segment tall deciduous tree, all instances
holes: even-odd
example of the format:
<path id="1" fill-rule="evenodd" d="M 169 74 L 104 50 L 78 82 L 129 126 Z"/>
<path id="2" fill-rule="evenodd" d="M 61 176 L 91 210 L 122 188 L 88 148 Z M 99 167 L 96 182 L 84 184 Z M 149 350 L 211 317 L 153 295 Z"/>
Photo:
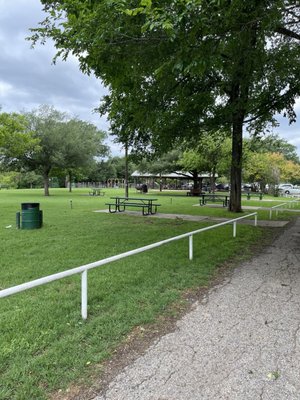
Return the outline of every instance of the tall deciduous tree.
<path id="1" fill-rule="evenodd" d="M 54 40 L 60 54 L 64 59 L 70 52 L 79 58 L 81 69 L 85 72 L 92 71 L 110 87 L 111 93 L 104 105 L 119 126 L 126 124 L 127 132 L 131 132 L 130 142 L 144 146 L 151 145 L 155 147 L 173 145 L 184 137 L 196 137 L 203 132 L 226 128 L 231 130 L 232 145 L 230 210 L 237 212 L 241 210 L 241 184 L 243 141 L 242 135 L 245 121 L 250 129 L 261 130 L 267 122 L 272 122 L 275 113 L 284 111 L 292 122 L 296 117 L 293 108 L 295 99 L 300 93 L 299 33 L 300 7 L 297 0 L 255 0 L 251 1 L 239 0 L 143 0 L 137 1 L 115 0 L 71 0 L 41 0 L 48 16 L 32 36 L 33 42 L 50 37 Z M 117 114 L 122 106 L 122 115 Z"/>
<path id="2" fill-rule="evenodd" d="M 72 191 L 72 184 L 73 178 L 76 173 L 76 170 L 81 169 L 91 168 L 96 161 L 95 157 L 102 157 L 108 155 L 108 147 L 103 144 L 103 142 L 106 136 L 105 132 L 98 129 L 95 125 L 78 119 L 72 119 L 61 125 L 61 135 L 62 141 L 60 150 L 62 155 L 61 164 L 61 168 L 65 170 L 68 176 L 69 187 L 69 191 Z"/>
<path id="3" fill-rule="evenodd" d="M 76 168 L 85 167 L 93 161 L 94 157 L 100 155 L 105 148 L 102 144 L 105 134 L 92 125 L 83 121 L 72 119 L 64 113 L 60 112 L 49 106 L 42 106 L 38 109 L 26 114 L 33 135 L 39 142 L 39 146 L 36 150 L 18 157 L 21 165 L 26 170 L 36 171 L 42 175 L 44 180 L 44 190 L 45 196 L 49 196 L 49 179 L 51 172 L 54 168 L 67 171 L 70 175 Z"/>
<path id="4" fill-rule="evenodd" d="M 63 159 L 63 155 L 61 150 L 62 146 L 62 138 L 61 124 L 66 121 L 66 114 L 60 112 L 51 107 L 44 105 L 38 109 L 26 114 L 27 119 L 29 120 L 30 128 L 33 132 L 34 137 L 38 138 L 40 146 L 38 150 L 20 157 L 20 162 L 23 168 L 30 171 L 36 171 L 43 176 L 44 186 L 44 192 L 45 196 L 49 196 L 49 178 L 51 170 L 55 167 L 60 167 Z"/>

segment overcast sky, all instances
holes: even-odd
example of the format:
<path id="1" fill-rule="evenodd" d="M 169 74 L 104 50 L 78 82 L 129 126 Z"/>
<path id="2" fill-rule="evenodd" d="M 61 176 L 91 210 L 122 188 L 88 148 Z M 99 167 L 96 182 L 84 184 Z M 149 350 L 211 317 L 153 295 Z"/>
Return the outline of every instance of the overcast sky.
<path id="1" fill-rule="evenodd" d="M 99 80 L 92 76 L 87 76 L 80 72 L 77 61 L 74 57 L 65 61 L 58 60 L 54 66 L 52 62 L 55 52 L 53 44 L 49 41 L 44 45 L 39 44 L 32 50 L 30 42 L 24 39 L 30 35 L 29 28 L 37 27 L 39 22 L 43 20 L 45 14 L 41 12 L 42 7 L 39 0 L 0 0 L 0 106 L 4 112 L 21 111 L 30 111 L 37 108 L 43 104 L 53 105 L 59 111 L 66 112 L 83 120 L 91 122 L 101 129 L 107 131 L 109 126 L 106 119 L 93 111 L 99 104 L 101 97 L 107 92 Z M 119 149 L 109 141 L 114 155 L 121 153 Z"/>
<path id="2" fill-rule="evenodd" d="M 29 28 L 36 27 L 44 17 L 39 0 L 0 0 L 0 104 L 2 111 L 9 112 L 31 111 L 43 104 L 52 105 L 58 110 L 67 112 L 84 120 L 93 123 L 100 129 L 108 130 L 108 124 L 105 118 L 101 117 L 92 111 L 99 105 L 100 98 L 107 92 L 101 83 L 96 77 L 83 75 L 80 71 L 76 59 L 72 58 L 65 62 L 58 60 L 55 66 L 51 63 L 55 52 L 53 45 L 49 42 L 45 45 L 37 45 L 34 49 L 30 49 L 30 43 L 24 39 L 30 35 Z M 280 127 L 273 131 L 297 147 L 300 157 L 300 120 L 290 127 L 284 118 L 279 117 Z M 114 155 L 119 154 L 118 148 L 110 143 Z M 300 102 L 298 100 L 296 110 L 300 119 Z"/>

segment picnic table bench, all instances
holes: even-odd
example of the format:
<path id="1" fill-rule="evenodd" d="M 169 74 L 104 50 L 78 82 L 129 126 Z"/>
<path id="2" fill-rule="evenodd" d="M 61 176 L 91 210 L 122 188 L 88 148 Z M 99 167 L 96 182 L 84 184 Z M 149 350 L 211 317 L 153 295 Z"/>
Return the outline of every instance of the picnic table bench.
<path id="1" fill-rule="evenodd" d="M 262 200 L 263 196 L 263 193 L 261 192 L 249 192 L 245 195 L 247 196 L 247 200 L 248 200 L 252 199 L 250 198 L 254 196 L 255 197 L 259 197 L 259 200 Z"/>
<path id="2" fill-rule="evenodd" d="M 142 214 L 145 215 L 155 214 L 157 212 L 157 208 L 162 205 L 154 202 L 158 199 L 150 198 L 146 198 L 126 197 L 120 197 L 118 196 L 109 198 L 115 201 L 114 202 L 104 203 L 109 206 L 109 212 L 112 213 L 121 212 L 125 211 L 127 207 L 142 208 Z"/>
<path id="3" fill-rule="evenodd" d="M 103 196 L 105 195 L 105 191 L 104 193 L 101 188 L 90 188 L 89 195 L 94 196 Z"/>
<path id="4" fill-rule="evenodd" d="M 228 206 L 229 202 L 229 195 L 217 194 L 200 194 L 200 196 L 199 201 L 201 206 L 202 206 L 208 203 L 206 202 L 213 202 L 213 203 L 217 202 L 221 202 L 223 205 L 223 207 Z"/>

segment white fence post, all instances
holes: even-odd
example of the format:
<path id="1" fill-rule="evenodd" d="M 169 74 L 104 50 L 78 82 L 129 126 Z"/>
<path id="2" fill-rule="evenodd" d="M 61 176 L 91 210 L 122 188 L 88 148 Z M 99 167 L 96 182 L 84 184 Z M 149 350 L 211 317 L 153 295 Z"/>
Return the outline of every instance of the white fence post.
<path id="1" fill-rule="evenodd" d="M 189 238 L 189 260 L 192 260 L 193 258 L 193 235 L 190 235 Z"/>
<path id="2" fill-rule="evenodd" d="M 234 221 L 233 224 L 233 237 L 236 237 L 236 221 Z"/>
<path id="3" fill-rule="evenodd" d="M 254 218 L 255 222 L 254 225 L 257 226 L 257 213 Z"/>
<path id="4" fill-rule="evenodd" d="M 81 275 L 81 311 L 82 317 L 85 321 L 87 318 L 87 270 L 85 270 Z"/>

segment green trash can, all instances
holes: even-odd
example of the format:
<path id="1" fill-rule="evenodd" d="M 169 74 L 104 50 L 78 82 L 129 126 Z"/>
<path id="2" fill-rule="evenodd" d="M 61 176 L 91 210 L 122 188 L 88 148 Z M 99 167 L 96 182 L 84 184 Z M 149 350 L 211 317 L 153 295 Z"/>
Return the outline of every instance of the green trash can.
<path id="1" fill-rule="evenodd" d="M 42 227 L 43 221 L 43 214 L 41 210 L 39 209 L 40 205 L 40 203 L 22 203 L 21 206 L 21 229 L 38 229 Z"/>

